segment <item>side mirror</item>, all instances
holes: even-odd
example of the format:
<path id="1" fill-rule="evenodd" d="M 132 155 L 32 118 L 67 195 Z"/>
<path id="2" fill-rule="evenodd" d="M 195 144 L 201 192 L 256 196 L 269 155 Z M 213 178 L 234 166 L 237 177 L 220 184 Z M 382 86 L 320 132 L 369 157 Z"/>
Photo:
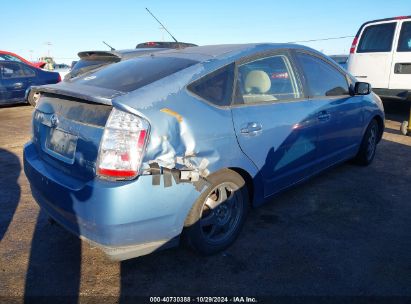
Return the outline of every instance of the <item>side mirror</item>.
<path id="1" fill-rule="evenodd" d="M 356 82 L 355 84 L 354 91 L 354 95 L 367 95 L 371 93 L 371 86 L 369 83 L 363 82 Z"/>

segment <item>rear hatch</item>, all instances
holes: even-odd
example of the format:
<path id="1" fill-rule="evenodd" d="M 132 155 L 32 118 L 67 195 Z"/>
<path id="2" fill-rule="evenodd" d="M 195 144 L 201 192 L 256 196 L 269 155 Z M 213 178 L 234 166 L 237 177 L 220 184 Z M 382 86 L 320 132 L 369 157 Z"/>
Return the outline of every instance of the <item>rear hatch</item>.
<path id="1" fill-rule="evenodd" d="M 33 141 L 38 151 L 39 157 L 47 164 L 79 180 L 86 181 L 94 178 L 99 146 L 106 122 L 108 118 L 112 108 L 109 102 L 105 102 L 105 104 L 61 94 L 51 93 L 43 90 L 33 116 Z"/>
<path id="2" fill-rule="evenodd" d="M 148 56 L 128 60 L 113 64 L 92 73 L 85 77 L 80 77 L 69 82 L 64 82 L 54 85 L 35 87 L 32 90 L 41 94 L 33 116 L 33 141 L 42 160 L 46 163 L 79 180 L 90 180 L 96 176 L 96 164 L 101 140 L 105 129 L 106 123 L 112 110 L 112 103 L 117 97 L 138 89 L 197 63 L 197 61 L 179 58 Z M 115 149 L 117 143 L 109 140 L 107 145 L 113 145 Z"/>

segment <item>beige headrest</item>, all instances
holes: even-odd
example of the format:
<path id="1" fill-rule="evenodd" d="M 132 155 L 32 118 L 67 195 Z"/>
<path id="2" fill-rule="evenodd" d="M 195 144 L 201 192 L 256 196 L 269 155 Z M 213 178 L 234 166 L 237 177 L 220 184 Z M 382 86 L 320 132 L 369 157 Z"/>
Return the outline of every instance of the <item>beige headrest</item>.
<path id="1" fill-rule="evenodd" d="M 247 74 L 245 81 L 245 89 L 246 93 L 251 93 L 252 89 L 256 89 L 259 93 L 265 93 L 269 91 L 271 86 L 271 82 L 269 77 L 267 73 L 263 71 L 259 70 L 253 70 Z"/>

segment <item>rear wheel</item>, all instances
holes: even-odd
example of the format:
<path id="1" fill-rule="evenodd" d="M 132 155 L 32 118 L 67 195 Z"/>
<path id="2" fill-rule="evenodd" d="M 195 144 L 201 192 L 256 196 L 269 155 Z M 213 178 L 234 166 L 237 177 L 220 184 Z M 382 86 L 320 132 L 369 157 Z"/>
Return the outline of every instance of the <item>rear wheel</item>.
<path id="1" fill-rule="evenodd" d="M 378 142 L 379 132 L 379 126 L 377 120 L 373 119 L 368 126 L 363 138 L 360 148 L 359 152 L 355 158 L 356 163 L 365 166 L 369 165 L 373 160 L 375 156 L 376 148 Z"/>
<path id="2" fill-rule="evenodd" d="M 184 238 L 191 248 L 202 254 L 208 255 L 216 253 L 224 249 L 233 243 L 240 231 L 245 220 L 248 209 L 249 203 L 248 193 L 244 179 L 237 173 L 229 169 L 225 169 L 220 172 L 208 178 L 211 184 L 202 194 L 193 206 L 186 220 L 186 227 L 184 233 Z"/>

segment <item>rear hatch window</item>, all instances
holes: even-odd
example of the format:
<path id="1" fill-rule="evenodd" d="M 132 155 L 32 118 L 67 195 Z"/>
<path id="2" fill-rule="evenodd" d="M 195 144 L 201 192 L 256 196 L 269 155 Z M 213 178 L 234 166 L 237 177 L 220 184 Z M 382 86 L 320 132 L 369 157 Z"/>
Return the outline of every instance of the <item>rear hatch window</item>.
<path id="1" fill-rule="evenodd" d="M 141 57 L 120 62 L 106 67 L 84 77 L 76 80 L 76 83 L 84 85 L 106 88 L 122 92 L 130 92 L 184 69 L 198 63 L 198 61 L 180 58 L 162 57 L 151 56 L 147 57 Z"/>
<path id="2" fill-rule="evenodd" d="M 109 64 L 116 62 L 112 59 L 109 60 L 105 59 L 81 59 L 75 64 L 68 75 L 66 79 L 68 79 L 73 78 L 85 73 Z"/>

